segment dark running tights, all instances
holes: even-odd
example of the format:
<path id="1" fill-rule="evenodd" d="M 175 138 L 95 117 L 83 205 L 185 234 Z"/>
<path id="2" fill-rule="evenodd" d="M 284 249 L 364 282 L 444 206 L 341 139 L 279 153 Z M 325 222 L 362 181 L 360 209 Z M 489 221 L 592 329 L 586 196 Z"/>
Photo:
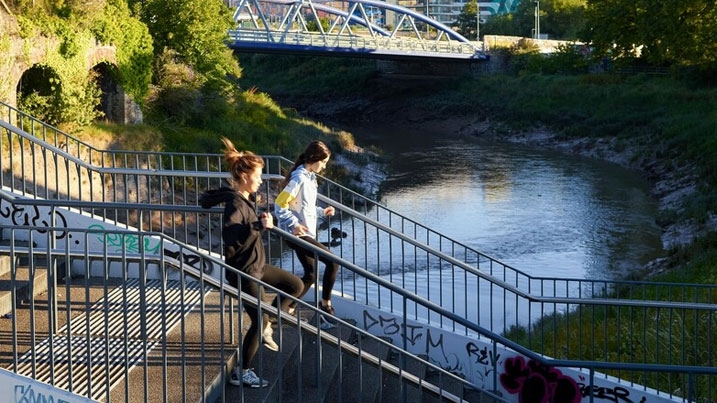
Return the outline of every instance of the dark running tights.
<path id="1" fill-rule="evenodd" d="M 288 244 L 296 253 L 298 259 L 302 265 L 304 270 L 304 274 L 302 280 L 304 287 L 303 291 L 299 298 L 304 296 L 315 282 L 316 276 L 315 270 L 316 264 L 315 257 L 315 253 L 296 244 L 289 241 Z M 319 256 L 319 261 L 325 265 L 325 269 L 322 282 L 322 299 L 327 300 L 331 300 L 331 295 L 338 273 L 338 264 L 324 257 Z M 302 236 L 301 239 L 314 245 L 329 252 L 328 248 L 310 236 Z"/>
<path id="2" fill-rule="evenodd" d="M 259 315 L 257 307 L 249 303 L 245 303 L 244 308 L 251 320 L 251 324 L 244 338 L 241 359 L 243 369 L 251 368 L 251 364 L 258 350 L 260 342 Z M 303 283 L 299 278 L 291 273 L 271 265 L 266 265 L 264 274 L 261 280 L 266 283 L 273 286 L 282 291 L 295 297 L 303 294 Z M 256 282 L 245 279 L 241 279 L 241 287 L 242 291 L 256 297 L 261 301 L 265 290 Z M 281 310 L 286 311 L 293 301 L 287 297 L 281 300 Z M 262 327 L 267 325 L 269 318 L 265 312 L 262 316 Z"/>

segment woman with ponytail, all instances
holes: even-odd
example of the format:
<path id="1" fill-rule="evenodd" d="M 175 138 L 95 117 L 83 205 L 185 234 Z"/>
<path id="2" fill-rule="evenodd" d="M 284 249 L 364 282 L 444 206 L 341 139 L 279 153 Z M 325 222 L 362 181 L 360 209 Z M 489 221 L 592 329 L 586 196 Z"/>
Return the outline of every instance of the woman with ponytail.
<path id="1" fill-rule="evenodd" d="M 317 187 L 316 174 L 322 171 L 326 166 L 331 154 L 327 146 L 322 141 L 314 141 L 308 145 L 304 152 L 298 157 L 284 180 L 283 189 L 275 200 L 274 211 L 278 219 L 280 228 L 313 245 L 324 250 L 329 251 L 326 247 L 316 240 L 317 224 L 317 219 L 333 216 L 335 212 L 334 208 L 330 206 L 324 208 L 317 206 Z M 337 277 L 338 269 L 338 263 L 319 255 L 319 259 L 325 266 L 322 284 L 320 309 L 328 315 L 321 315 L 322 321 L 331 325 L 334 310 L 331 301 L 332 290 Z M 288 244 L 295 252 L 304 270 L 302 278 L 304 289 L 300 297 L 303 297 L 315 281 L 317 268 L 315 258 L 315 252 L 289 240 Z"/>
<path id="2" fill-rule="evenodd" d="M 249 151 L 237 151 L 233 143 L 227 138 L 222 138 L 225 148 L 224 160 L 231 174 L 230 186 L 205 192 L 199 199 L 203 208 L 210 208 L 224 202 L 224 213 L 222 233 L 226 263 L 238 270 L 275 287 L 280 290 L 295 297 L 303 294 L 303 283 L 298 277 L 277 267 L 266 263 L 265 251 L 262 239 L 262 232 L 274 228 L 273 217 L 267 213 L 256 214 L 256 194 L 262 182 L 261 176 L 264 163 L 262 158 Z M 229 383 L 236 386 L 243 385 L 250 387 L 265 387 L 269 383 L 256 375 L 250 366 L 258 350 L 262 337 L 265 347 L 277 352 L 280 347 L 273 341 L 271 324 L 266 314 L 262 315 L 263 332 L 259 332 L 259 308 L 248 303 L 243 306 L 251 320 L 251 325 L 245 335 L 238 365 L 231 373 Z M 244 292 L 263 301 L 264 290 L 257 282 L 247 279 L 240 279 L 235 271 L 226 270 L 226 279 L 229 283 Z M 281 302 L 281 310 L 287 311 L 292 301 L 285 297 Z"/>

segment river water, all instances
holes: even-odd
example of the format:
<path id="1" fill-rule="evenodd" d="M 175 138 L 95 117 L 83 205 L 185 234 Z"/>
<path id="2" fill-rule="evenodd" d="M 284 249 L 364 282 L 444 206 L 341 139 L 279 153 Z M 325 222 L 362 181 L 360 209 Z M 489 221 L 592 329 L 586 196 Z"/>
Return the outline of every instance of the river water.
<path id="1" fill-rule="evenodd" d="M 382 185 L 380 199 L 387 207 L 473 248 L 531 275 L 549 277 L 599 279 L 622 279 L 662 253 L 659 227 L 655 224 L 658 208 L 656 200 L 650 197 L 648 183 L 636 172 L 611 163 L 513 144 L 483 140 L 475 137 L 433 132 L 408 132 L 399 128 L 385 127 L 381 129 L 352 126 L 351 130 L 360 146 L 376 146 L 389 157 L 388 176 Z"/>
<path id="2" fill-rule="evenodd" d="M 360 146 L 378 148 L 386 157 L 388 174 L 380 189 L 379 201 L 388 208 L 433 230 L 533 277 L 600 280 L 618 280 L 628 277 L 648 262 L 662 255 L 660 228 L 656 225 L 657 201 L 651 198 L 648 185 L 636 171 L 626 169 L 612 163 L 514 144 L 449 133 L 412 131 L 385 127 L 349 127 Z M 494 330 L 506 329 L 512 323 L 524 325 L 548 312 L 544 308 L 531 310 L 526 301 L 512 302 L 497 288 L 491 288 L 488 282 L 459 284 L 445 281 L 442 272 L 451 269 L 440 266 L 403 267 L 399 265 L 391 270 L 407 270 L 408 276 L 400 276 L 402 287 L 422 295 L 453 295 L 440 303 L 442 307 L 473 318 Z M 374 303 L 380 300 L 382 304 L 401 303 L 374 287 L 355 282 L 350 272 L 343 272 L 335 289 Z M 386 252 L 381 253 L 377 243 L 367 249 L 367 261 L 382 260 L 381 267 L 394 267 L 386 260 Z M 332 251 L 342 256 L 355 256 L 345 241 Z M 281 258 L 293 259 L 291 251 L 287 250 Z M 556 295 L 566 295 L 566 290 L 555 288 Z M 390 281 L 393 275 L 390 270 L 385 279 Z M 571 294 L 576 282 L 570 282 Z M 353 237 L 362 235 L 353 230 Z"/>

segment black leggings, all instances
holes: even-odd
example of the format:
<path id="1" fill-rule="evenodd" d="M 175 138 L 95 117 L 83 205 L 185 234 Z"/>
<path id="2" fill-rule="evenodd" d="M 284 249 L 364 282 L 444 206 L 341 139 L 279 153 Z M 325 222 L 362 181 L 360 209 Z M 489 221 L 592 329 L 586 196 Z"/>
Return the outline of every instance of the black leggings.
<path id="1" fill-rule="evenodd" d="M 280 290 L 297 298 L 303 294 L 303 283 L 299 278 L 291 273 L 271 265 L 266 264 L 264 268 L 264 273 L 261 279 L 264 282 L 275 287 Z M 259 319 L 257 307 L 249 303 L 245 303 L 244 308 L 251 320 L 251 324 L 244 338 L 241 361 L 243 370 L 250 368 L 259 347 L 260 338 Z M 257 282 L 242 278 L 241 281 L 241 290 L 246 293 L 263 301 L 264 287 L 260 286 Z M 288 298 L 282 298 L 280 309 L 286 311 L 293 301 Z M 262 326 L 267 326 L 269 318 L 265 312 L 262 316 Z M 273 306 L 275 300 L 271 302 Z"/>
<path id="2" fill-rule="evenodd" d="M 304 272 L 302 280 L 304 288 L 299 298 L 303 297 L 314 284 L 316 278 L 315 269 L 316 262 L 315 259 L 315 253 L 299 245 L 288 240 L 288 246 L 295 251 L 298 259 L 303 266 Z M 319 256 L 319 261 L 323 263 L 325 267 L 322 284 L 322 299 L 327 300 L 331 300 L 331 295 L 338 273 L 338 264 L 324 257 Z M 329 251 L 329 249 L 312 237 L 303 235 L 300 239 L 310 243 L 324 250 Z"/>

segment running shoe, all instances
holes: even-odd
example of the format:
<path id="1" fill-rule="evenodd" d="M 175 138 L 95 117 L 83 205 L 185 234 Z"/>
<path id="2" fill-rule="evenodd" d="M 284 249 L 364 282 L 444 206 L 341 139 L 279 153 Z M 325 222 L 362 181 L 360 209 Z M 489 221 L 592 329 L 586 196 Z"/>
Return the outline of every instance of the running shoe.
<path id="1" fill-rule="evenodd" d="M 333 317 L 335 313 L 333 306 L 329 305 L 324 305 L 320 303 L 319 306 L 320 310 L 326 314 L 320 314 L 321 328 L 324 329 L 330 329 L 334 327 L 336 323 Z"/>
<path id="2" fill-rule="evenodd" d="M 242 385 L 253 388 L 257 388 L 264 387 L 268 386 L 269 382 L 260 378 L 254 373 L 253 369 L 250 369 L 241 375 L 239 375 L 240 370 L 236 368 L 232 372 L 228 382 L 232 385 L 237 386 Z"/>

